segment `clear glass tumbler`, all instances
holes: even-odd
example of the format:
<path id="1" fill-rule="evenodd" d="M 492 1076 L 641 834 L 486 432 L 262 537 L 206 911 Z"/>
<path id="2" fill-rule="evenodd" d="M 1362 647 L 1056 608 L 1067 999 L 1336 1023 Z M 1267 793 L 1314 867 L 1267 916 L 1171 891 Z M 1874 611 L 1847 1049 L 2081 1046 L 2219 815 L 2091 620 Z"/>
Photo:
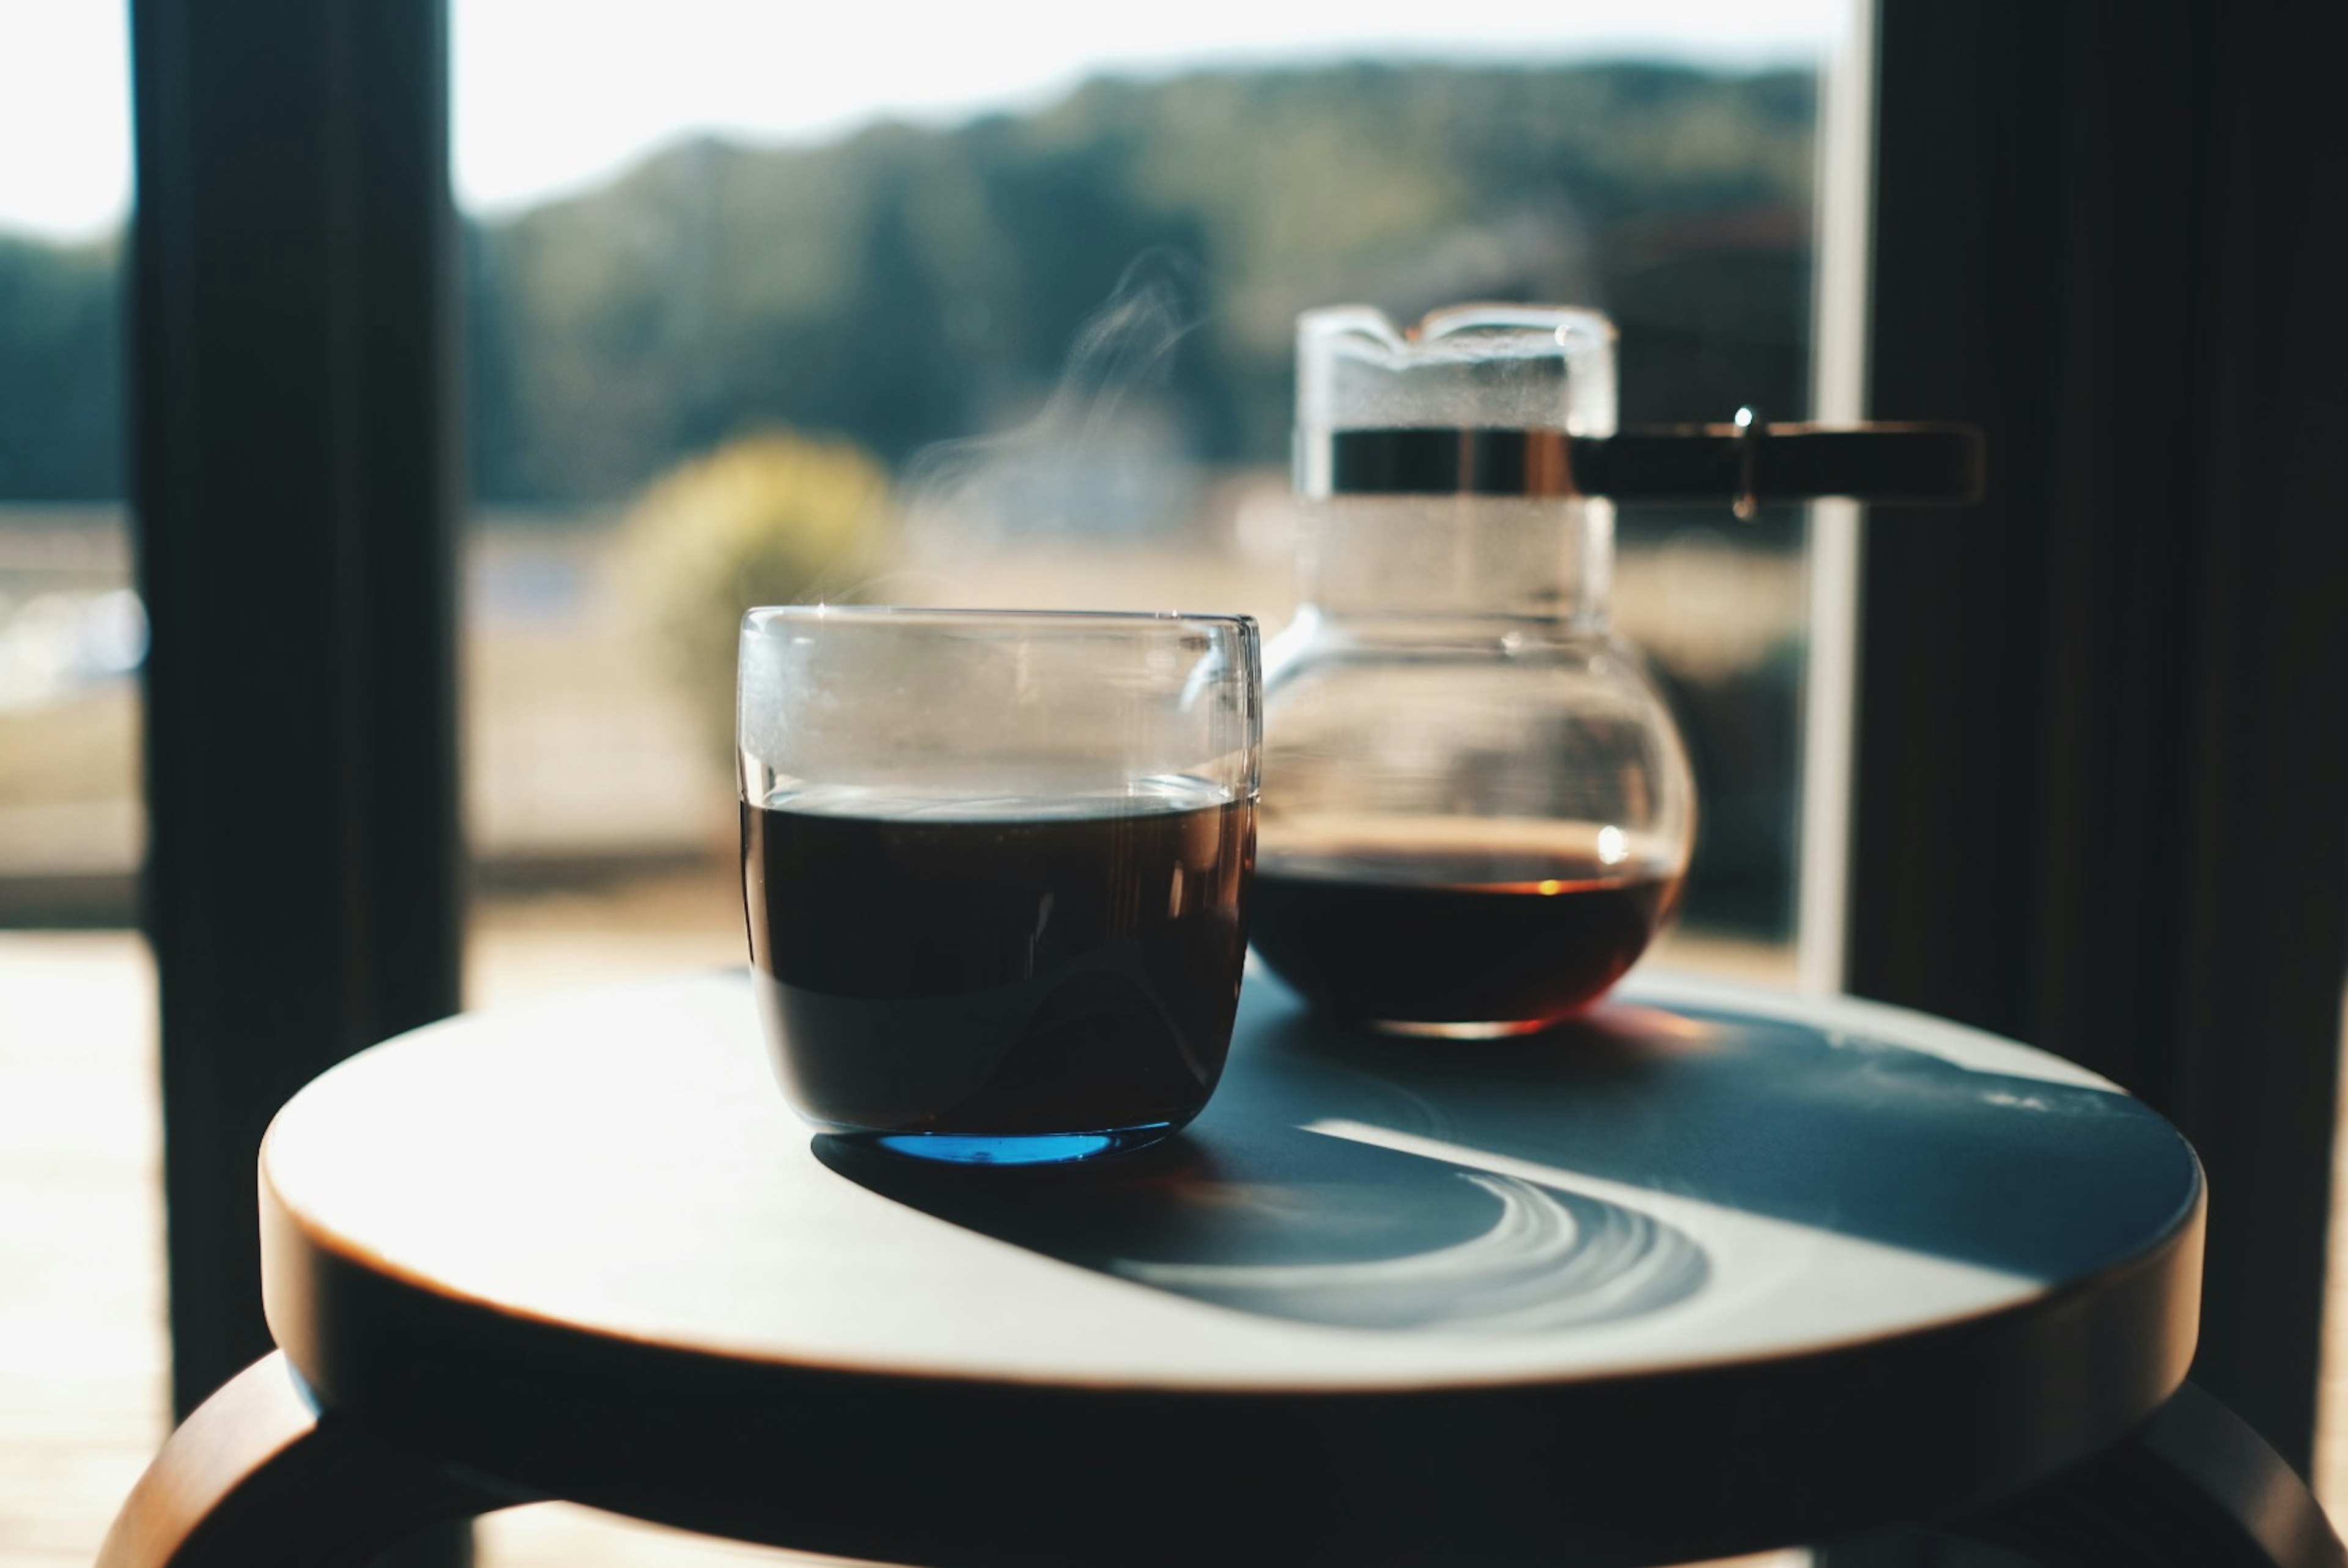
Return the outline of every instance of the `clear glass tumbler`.
<path id="1" fill-rule="evenodd" d="M 957 610 L 821 606 L 755 609 L 741 628 L 738 724 L 745 899 L 754 983 L 783 1089 L 797 1112 L 823 1132 L 930 1160 L 1007 1164 L 1079 1159 L 1162 1140 L 1198 1114 L 1221 1075 L 1241 984 L 1253 862 L 1262 693 L 1257 627 L 1247 617 Z"/>

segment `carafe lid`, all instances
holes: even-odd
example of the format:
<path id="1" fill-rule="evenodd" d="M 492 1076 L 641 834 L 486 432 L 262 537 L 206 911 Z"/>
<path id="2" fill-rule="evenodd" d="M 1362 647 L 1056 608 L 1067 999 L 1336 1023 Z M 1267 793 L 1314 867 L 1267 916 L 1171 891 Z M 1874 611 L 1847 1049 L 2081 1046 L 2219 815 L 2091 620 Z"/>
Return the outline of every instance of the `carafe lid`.
<path id="1" fill-rule="evenodd" d="M 1606 497 L 1632 502 L 1732 501 L 1740 516 L 1766 502 L 1844 496 L 1875 504 L 1957 505 L 1979 498 L 1983 455 L 1979 431 L 1961 425 L 1772 425 L 1743 408 L 1730 423 L 1616 429 L 1615 329 L 1603 313 L 1579 307 L 1478 303 L 1436 311 L 1406 331 L 1371 306 L 1344 306 L 1304 312 L 1299 322 L 1294 485 L 1304 497 L 1385 494 Z"/>

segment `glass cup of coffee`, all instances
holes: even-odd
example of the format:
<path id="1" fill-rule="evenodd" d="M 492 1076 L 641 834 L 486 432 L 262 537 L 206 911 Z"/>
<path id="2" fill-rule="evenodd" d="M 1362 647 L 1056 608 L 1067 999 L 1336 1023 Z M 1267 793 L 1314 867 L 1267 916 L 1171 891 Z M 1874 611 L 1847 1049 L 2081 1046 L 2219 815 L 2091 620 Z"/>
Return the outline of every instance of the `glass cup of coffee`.
<path id="1" fill-rule="evenodd" d="M 1027 1164 L 1083 1159 L 1159 1142 L 1192 1120 L 1216 1087 L 1227 1055 L 1246 948 L 1262 710 L 1258 629 L 1247 617 L 810 606 L 754 609 L 742 623 L 737 718 L 744 884 L 753 981 L 784 1093 L 819 1132 L 906 1155 L 963 1163 Z"/>

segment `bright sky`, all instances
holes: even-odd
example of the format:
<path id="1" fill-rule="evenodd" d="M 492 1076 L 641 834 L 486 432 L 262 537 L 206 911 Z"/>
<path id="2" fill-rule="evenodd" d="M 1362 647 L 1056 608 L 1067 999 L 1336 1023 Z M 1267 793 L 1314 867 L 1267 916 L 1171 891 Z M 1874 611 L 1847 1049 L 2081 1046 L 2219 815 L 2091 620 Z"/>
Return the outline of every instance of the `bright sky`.
<path id="1" fill-rule="evenodd" d="M 459 200 L 470 210 L 500 210 L 596 182 L 657 146 L 707 130 L 767 141 L 831 136 L 883 114 L 946 120 L 982 108 L 1044 101 L 1094 70 L 1159 71 L 1205 63 L 1291 61 L 1371 56 L 1513 60 L 1615 55 L 1658 55 L 1730 67 L 1815 60 L 1851 0 L 1196 0 L 1125 5 L 1044 0 L 452 0 L 455 179 Z M 124 0 L 0 0 L 0 229 L 76 236 L 103 230 L 125 211 L 131 188 Z"/>

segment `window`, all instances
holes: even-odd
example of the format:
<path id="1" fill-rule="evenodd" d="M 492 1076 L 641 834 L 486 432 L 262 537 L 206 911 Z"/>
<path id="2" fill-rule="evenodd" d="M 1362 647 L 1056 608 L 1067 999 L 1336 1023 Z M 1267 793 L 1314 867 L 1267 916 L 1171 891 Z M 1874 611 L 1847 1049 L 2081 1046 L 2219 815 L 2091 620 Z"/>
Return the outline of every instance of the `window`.
<path id="1" fill-rule="evenodd" d="M 139 667 L 146 641 L 124 513 L 122 225 L 130 190 L 128 44 L 121 8 L 0 6 L 0 1560 L 27 1565 L 88 1562 L 125 1493 L 168 1430 L 153 980 L 145 946 L 131 928 L 145 825 L 140 799 Z"/>
<path id="2" fill-rule="evenodd" d="M 51 149 L 45 155 L 0 158 L 0 927 L 129 923 L 131 878 L 143 840 L 137 764 L 138 695 L 135 675 L 145 645 L 123 511 L 121 224 L 129 192 L 127 42 L 119 12 L 95 6 L 53 19 L 14 8 L 0 19 L 0 147 Z"/>
<path id="3" fill-rule="evenodd" d="M 1725 420 L 1741 404 L 1798 418 L 1810 405 L 1819 70 L 1840 6 L 1649 6 L 1612 24 L 1474 5 L 1429 17 L 1372 7 L 1197 7 L 1063 30 L 1044 6 L 925 17 L 922 50 L 895 48 L 891 15 L 803 16 L 715 0 L 649 12 L 462 0 L 454 6 L 455 172 L 466 223 L 473 502 L 466 545 L 468 805 L 477 867 L 468 994 L 488 1001 L 626 972 L 742 962 L 729 784 L 733 620 L 745 602 L 823 596 L 894 602 L 1249 610 L 1274 630 L 1293 613 L 1287 473 L 1293 316 L 1312 305 L 1366 300 L 1403 318 L 1478 297 L 1599 303 L 1621 326 L 1624 423 Z M 1798 510 L 1736 523 L 1725 509 L 1624 511 L 1616 621 L 1655 659 L 1695 755 L 1706 815 L 1686 917 L 1669 959 L 1767 980 L 1792 979 L 1808 566 Z M 485 1560 L 506 1565 L 587 1555 L 585 1515 L 545 1509 L 483 1522 Z M 646 1554 L 697 1548 L 645 1538 Z"/>
<path id="4" fill-rule="evenodd" d="M 1730 403 L 1858 413 L 1857 317 L 1879 328 L 1871 413 L 1985 418 L 2013 483 L 1962 528 L 1871 542 L 1859 822 L 1864 985 L 2081 1054 L 2158 1097 L 2279 1235 L 2217 1232 L 2204 1362 L 2287 1449 L 2305 1446 L 2306 1337 L 2275 1317 L 2313 1306 L 2312 1194 L 2333 1108 L 2320 1093 L 2339 981 L 2342 753 L 2307 743 L 2348 664 L 2319 443 L 2223 464 L 2330 396 L 2337 292 L 2313 283 L 2296 230 L 2313 156 L 2289 115 L 2333 49 L 2157 6 L 2120 51 L 2081 23 L 2017 49 L 1993 13 L 1883 5 L 1884 122 L 1872 138 L 1823 137 L 1834 189 L 1864 187 L 1870 147 L 1885 159 L 1878 220 L 1807 236 L 1823 12 L 1643 6 L 1614 34 L 1468 8 L 1439 18 L 1194 6 L 1130 47 L 1096 27 L 1076 44 L 1000 9 L 910 54 L 849 34 L 769 36 L 767 10 L 685 3 L 622 18 L 513 0 L 457 5 L 460 182 L 471 206 L 475 830 L 485 857 L 476 993 L 490 999 L 622 968 L 736 958 L 722 777 L 711 656 L 660 634 L 663 604 L 711 576 L 684 548 L 685 499 L 784 468 L 903 500 L 852 550 L 798 560 L 797 587 L 911 599 L 1222 600 L 1279 620 L 1285 320 L 1342 287 L 1405 313 L 1464 293 L 1578 293 L 1623 323 L 1628 419 L 1717 417 Z M 78 1482 L 24 1491 L 55 1515 L 9 1514 L 7 1531 L 76 1559 L 154 1435 L 155 1341 L 153 1124 L 142 949 L 120 929 L 142 826 L 133 798 L 138 607 L 123 596 L 116 223 L 128 191 L 120 15 L 88 7 L 0 15 L 0 926 L 5 1181 L 32 1183 L 0 1309 L 88 1352 L 10 1408 L 111 1413 Z M 1849 521 L 1816 529 L 1805 565 L 1788 518 L 1749 529 L 1694 512 L 1626 525 L 1621 618 L 1678 685 L 1716 818 L 1681 958 L 1782 974 L 1794 876 L 1842 837 L 1835 767 L 1795 788 L 1791 655 L 1826 670 L 1859 577 Z M 160 4 L 139 10 L 219 107 L 259 53 Z M 392 88 L 394 154 L 435 167 L 425 72 Z M 85 1205 L 106 1277 L 75 1276 L 45 1220 L 56 1194 Z M 229 702 L 157 679 L 156 713 L 201 725 Z M 312 543 L 295 507 L 210 543 Z M 1809 274 L 1858 278 L 1870 236 L 1888 259 L 1876 307 Z M 234 156 L 149 192 L 218 196 L 246 172 Z M 1848 701 L 1811 703 L 1809 759 L 1828 761 Z M 315 74 L 280 70 L 278 105 L 316 110 Z M 2149 445 L 2122 406 L 2174 412 L 2173 440 Z M 1022 480 L 1021 452 L 1061 453 L 1057 488 Z M 342 602 L 304 628 L 314 649 L 352 630 Z M 1980 875 L 2022 844 L 2043 851 L 2031 876 Z M 153 583 L 223 600 L 182 558 Z M 354 560 L 328 550 L 284 574 L 312 586 Z M 1987 620 L 2001 658 L 1943 656 Z M 285 264 L 299 283 L 337 264 L 315 243 Z M 321 24 L 281 53 L 314 65 L 333 41 Z M 440 711 L 413 669 L 389 705 Z M 250 1179 L 237 1136 L 210 1195 Z M 2277 823 L 2293 835 L 2281 854 L 2239 852 Z M 289 210 L 325 183 L 279 179 Z M 334 996 L 308 1016 L 376 1016 Z"/>
<path id="5" fill-rule="evenodd" d="M 1741 403 L 1795 418 L 1809 403 L 1818 63 L 1836 7 L 1646 9 L 1634 35 L 1488 6 L 1427 20 L 1334 6 L 1266 19 L 1234 6 L 1063 38 L 1039 10 L 948 22 L 910 67 L 879 13 L 801 37 L 779 12 L 720 5 L 582 15 L 485 0 L 455 7 L 455 163 L 467 223 L 474 506 L 467 548 L 469 805 L 479 875 L 471 994 L 494 998 L 624 964 L 739 961 L 726 786 L 732 614 L 741 593 L 995 604 L 1245 608 L 1274 629 L 1292 613 L 1286 481 L 1292 317 L 1308 305 L 1365 299 L 1406 317 L 1470 297 L 1601 303 L 1622 326 L 1625 423 L 1725 419 Z M 1806 589 L 1802 517 L 1792 509 L 1738 525 L 1724 510 L 1631 511 L 1622 518 L 1618 623 L 1653 654 L 1682 714 L 1704 790 L 1705 828 L 1677 958 L 1776 979 L 1791 975 Z M 721 542 L 710 497 L 786 509 L 794 451 L 833 477 L 852 508 L 865 473 L 889 497 L 854 540 Z"/>

